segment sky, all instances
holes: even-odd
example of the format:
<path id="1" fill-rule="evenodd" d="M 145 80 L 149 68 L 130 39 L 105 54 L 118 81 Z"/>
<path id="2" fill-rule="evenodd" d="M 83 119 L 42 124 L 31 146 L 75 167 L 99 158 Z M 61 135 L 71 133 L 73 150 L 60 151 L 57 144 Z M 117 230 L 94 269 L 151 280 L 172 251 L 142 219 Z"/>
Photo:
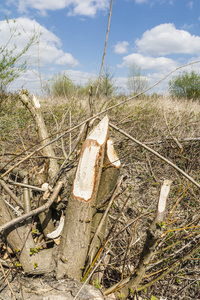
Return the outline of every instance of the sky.
<path id="1" fill-rule="evenodd" d="M 38 37 L 25 55 L 27 62 L 27 71 L 23 74 L 10 86 L 10 90 L 17 90 L 23 86 L 32 93 L 41 94 L 41 80 L 43 85 L 60 72 L 65 73 L 74 83 L 83 85 L 87 83 L 89 78 L 97 78 L 100 70 L 105 43 L 110 5 L 110 0 L 0 0 L 0 47 L 8 44 L 9 50 L 16 44 L 16 53 L 22 50 L 34 34 Z M 141 69 L 141 75 L 147 79 L 149 87 L 160 80 L 172 71 L 183 65 L 200 60 L 200 0 L 114 0 L 104 69 L 108 69 L 113 78 L 113 82 L 117 88 L 118 92 L 127 92 L 127 82 L 131 64 Z M 156 86 L 151 92 L 166 93 L 170 76 L 165 81 Z M 200 71 L 200 64 L 195 64 L 189 67 L 176 71 L 173 75 L 178 75 L 181 71 L 188 70 Z"/>

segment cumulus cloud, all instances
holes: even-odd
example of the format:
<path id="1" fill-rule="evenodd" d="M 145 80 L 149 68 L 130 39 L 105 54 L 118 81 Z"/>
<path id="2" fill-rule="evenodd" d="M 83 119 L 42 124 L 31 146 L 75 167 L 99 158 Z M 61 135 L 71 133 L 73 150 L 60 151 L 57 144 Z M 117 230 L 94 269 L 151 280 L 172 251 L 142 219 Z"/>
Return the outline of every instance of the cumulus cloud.
<path id="1" fill-rule="evenodd" d="M 127 48 L 129 44 L 127 41 L 121 41 L 123 42 L 119 42 L 115 45 L 114 46 L 114 52 L 118 54 L 122 54 L 127 53 Z"/>
<path id="2" fill-rule="evenodd" d="M 15 34 L 10 43 L 9 46 L 16 45 L 15 53 L 22 51 L 22 50 L 29 41 L 31 36 L 33 36 L 35 32 L 37 36 L 40 35 L 39 42 L 39 50 L 40 65 L 43 66 L 50 64 L 56 64 L 60 65 L 67 66 L 72 64 L 77 65 L 78 61 L 74 59 L 71 53 L 64 52 L 61 47 L 62 47 L 62 43 L 58 37 L 35 21 L 27 18 L 20 18 L 14 23 L 13 19 L 9 21 L 9 26 L 6 20 L 0 22 L 1 31 L 0 32 L 0 46 L 5 45 L 10 37 L 10 30 L 16 30 Z M 27 60 L 34 66 L 38 64 L 38 44 L 33 44 L 25 55 Z M 19 31 L 20 35 L 17 35 Z"/>
<path id="3" fill-rule="evenodd" d="M 191 35 L 188 31 L 176 29 L 174 24 L 169 23 L 167 24 L 162 24 L 155 27 L 150 30 L 147 30 L 143 35 L 141 39 L 137 39 L 136 42 L 139 51 L 143 53 L 147 53 L 153 55 L 166 55 L 174 53 L 178 53 L 191 54 L 199 53 L 200 45 L 200 37 L 198 36 Z"/>
<path id="4" fill-rule="evenodd" d="M 163 57 L 157 57 L 145 56 L 139 53 L 134 53 L 124 57 L 121 65 L 118 65 L 118 67 L 130 67 L 131 64 L 134 64 L 138 66 L 143 70 L 156 70 L 163 71 L 161 70 L 170 71 L 177 67 L 177 63 L 173 60 L 169 58 Z"/>
<path id="5" fill-rule="evenodd" d="M 17 4 L 18 10 L 21 13 L 27 12 L 28 9 L 36 9 L 36 10 L 44 15 L 48 10 L 55 10 L 64 9 L 64 8 L 68 9 L 68 15 L 72 15 L 95 16 L 98 10 L 106 10 L 109 6 L 109 0 L 55 0 L 17 0 Z"/>

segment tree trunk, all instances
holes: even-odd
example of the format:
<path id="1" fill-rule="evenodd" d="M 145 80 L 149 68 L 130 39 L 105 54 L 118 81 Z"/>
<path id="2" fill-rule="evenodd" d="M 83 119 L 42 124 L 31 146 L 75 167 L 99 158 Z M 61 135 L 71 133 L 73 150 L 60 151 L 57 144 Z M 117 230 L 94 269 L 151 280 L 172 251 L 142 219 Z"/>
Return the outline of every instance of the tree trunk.
<path id="1" fill-rule="evenodd" d="M 102 170 L 104 155 L 104 151 L 108 133 L 108 117 L 106 116 L 91 132 L 83 144 L 78 165 L 73 184 L 72 191 L 67 207 L 65 219 L 65 224 L 59 249 L 59 256 L 57 270 L 57 278 L 61 278 L 66 275 L 70 278 L 75 278 L 80 280 L 85 265 L 90 239 L 92 219 L 97 194 Z"/>

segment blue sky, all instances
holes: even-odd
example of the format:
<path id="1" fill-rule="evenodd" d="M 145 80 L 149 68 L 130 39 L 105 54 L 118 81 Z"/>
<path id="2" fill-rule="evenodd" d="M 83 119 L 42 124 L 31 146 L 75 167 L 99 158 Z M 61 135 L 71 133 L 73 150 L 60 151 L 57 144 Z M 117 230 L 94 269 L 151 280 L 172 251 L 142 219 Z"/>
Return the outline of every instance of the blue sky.
<path id="1" fill-rule="evenodd" d="M 17 27 L 16 32 L 21 32 L 20 36 L 16 35 L 10 42 L 10 48 L 14 43 L 17 47 L 16 52 L 21 50 L 35 30 L 37 34 L 41 34 L 39 43 L 32 45 L 26 56 L 28 63 L 28 70 L 12 85 L 12 89 L 18 89 L 23 85 L 32 92 L 40 93 L 40 83 L 38 73 L 38 52 L 40 64 L 41 77 L 43 84 L 54 75 L 64 71 L 76 84 L 85 84 L 89 78 L 98 77 L 104 48 L 108 19 L 110 0 L 105 0 L 0 0 L 0 46 L 6 44 L 10 35 L 9 31 L 13 26 Z M 180 66 L 200 59 L 200 0 L 114 0 L 105 64 L 114 76 L 114 81 L 120 91 L 126 91 L 130 64 L 135 64 L 142 69 L 142 75 L 146 77 L 150 86 L 176 68 Z M 157 92 L 166 92 L 169 78 L 153 90 Z M 192 66 L 193 71 L 200 71 L 200 63 Z M 5 20 L 5 15 L 10 19 L 9 26 Z M 18 22 L 13 24 L 13 18 Z M 185 70 L 191 70 L 190 66 Z"/>

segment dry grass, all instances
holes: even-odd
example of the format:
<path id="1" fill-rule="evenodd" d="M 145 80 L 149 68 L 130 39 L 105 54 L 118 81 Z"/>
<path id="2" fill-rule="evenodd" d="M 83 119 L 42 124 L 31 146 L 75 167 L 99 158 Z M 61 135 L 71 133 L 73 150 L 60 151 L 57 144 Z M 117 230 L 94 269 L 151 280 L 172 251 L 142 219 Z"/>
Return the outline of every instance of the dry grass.
<path id="1" fill-rule="evenodd" d="M 105 270 L 102 286 L 107 287 L 117 282 L 121 278 L 122 274 L 126 277 L 137 263 L 145 238 L 146 230 L 153 218 L 159 193 L 160 186 L 164 178 L 173 180 L 173 182 L 168 202 L 168 220 L 165 225 L 165 234 L 159 244 L 157 253 L 141 285 L 146 284 L 154 279 L 187 253 L 199 241 L 200 227 L 200 191 L 164 162 L 112 129 L 110 129 L 110 134 L 114 139 L 117 152 L 122 163 L 122 174 L 127 177 L 121 188 L 123 195 L 116 200 L 110 213 L 109 227 L 112 225 L 125 200 L 129 197 L 128 203 L 121 215 L 110 241 L 110 260 Z M 109 111 L 110 121 L 142 142 L 148 143 L 155 150 L 176 164 L 200 183 L 199 140 L 192 140 L 200 137 L 200 101 L 189 101 L 182 99 L 143 97 L 129 102 Z M 29 147 L 34 145 L 37 141 L 35 126 L 29 112 L 15 99 L 10 99 L 0 111 L 0 164 L 3 165 L 22 151 L 26 149 L 25 155 L 32 151 Z M 200 271 L 200 262 L 199 249 L 196 254 L 153 285 L 139 292 L 141 299 L 151 299 L 152 295 L 160 299 L 161 296 L 171 300 L 173 294 L 175 299 L 200 299 L 199 285 Z M 74 99 L 70 100 L 63 99 L 41 99 L 44 118 L 51 134 L 55 134 L 75 125 L 87 118 L 89 113 L 87 99 Z M 121 101 L 123 99 L 99 99 L 96 103 L 96 112 L 101 111 Z M 60 165 L 64 158 L 61 140 L 54 145 Z M 37 162 L 39 158 L 34 158 L 20 166 L 29 172 Z M 65 152 L 69 153 L 69 136 L 65 136 L 64 141 Z M 78 129 L 72 133 L 72 145 L 77 138 Z M 133 236 L 127 255 L 125 254 L 132 232 Z M 71 125 L 68 117 L 71 110 Z M 183 230 L 176 230 L 182 226 Z M 41 152 L 37 155 L 41 157 Z M 19 159 L 18 157 L 12 164 Z"/>

